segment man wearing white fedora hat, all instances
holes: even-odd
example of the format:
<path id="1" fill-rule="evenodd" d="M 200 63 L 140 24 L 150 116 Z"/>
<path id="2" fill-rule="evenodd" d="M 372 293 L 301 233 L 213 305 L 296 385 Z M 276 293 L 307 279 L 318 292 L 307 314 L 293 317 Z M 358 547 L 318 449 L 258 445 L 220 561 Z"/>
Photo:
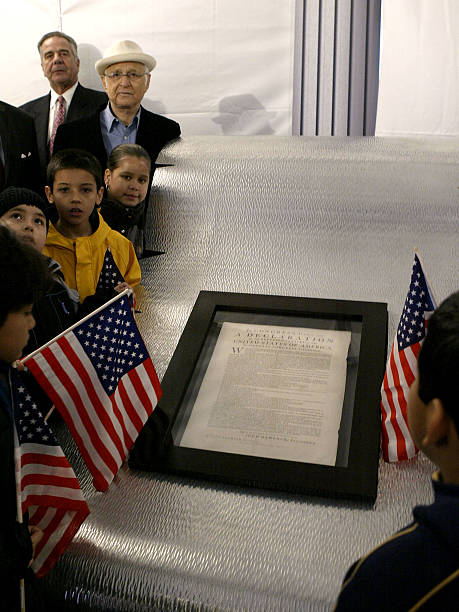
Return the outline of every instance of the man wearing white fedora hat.
<path id="1" fill-rule="evenodd" d="M 143 52 L 140 46 L 132 41 L 124 40 L 117 42 L 105 51 L 104 56 L 94 64 L 109 99 L 109 103 L 90 116 L 73 122 L 63 123 L 57 130 L 54 145 L 54 151 L 72 147 L 84 149 L 94 154 L 105 169 L 108 156 L 115 147 L 124 143 L 134 143 L 143 146 L 148 152 L 152 161 L 152 168 L 150 176 L 150 187 L 155 167 L 154 163 L 160 151 L 167 142 L 180 136 L 180 127 L 178 123 L 170 119 L 146 110 L 141 103 L 150 83 L 150 73 L 157 64 L 154 57 Z M 150 191 L 149 187 L 146 198 L 147 206 Z"/>

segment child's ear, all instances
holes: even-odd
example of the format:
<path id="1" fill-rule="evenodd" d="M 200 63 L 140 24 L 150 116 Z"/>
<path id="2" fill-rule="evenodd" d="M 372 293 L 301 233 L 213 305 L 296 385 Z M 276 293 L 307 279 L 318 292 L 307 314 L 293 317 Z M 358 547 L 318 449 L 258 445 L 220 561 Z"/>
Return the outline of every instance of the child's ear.
<path id="1" fill-rule="evenodd" d="M 45 187 L 45 191 L 47 198 L 50 203 L 54 203 L 54 197 L 51 189 L 47 184 Z"/>
<path id="2" fill-rule="evenodd" d="M 104 186 L 101 186 L 97 192 L 96 203 L 97 206 L 99 206 L 103 198 L 104 190 Z"/>
<path id="3" fill-rule="evenodd" d="M 442 401 L 438 398 L 434 398 L 429 403 L 426 416 L 426 430 L 422 445 L 440 446 L 447 442 L 451 434 L 451 427 L 454 427 L 452 420 L 445 410 Z"/>
<path id="4" fill-rule="evenodd" d="M 104 174 L 104 181 L 106 188 L 108 188 L 110 181 L 111 176 L 111 172 L 110 169 L 106 168 Z"/>

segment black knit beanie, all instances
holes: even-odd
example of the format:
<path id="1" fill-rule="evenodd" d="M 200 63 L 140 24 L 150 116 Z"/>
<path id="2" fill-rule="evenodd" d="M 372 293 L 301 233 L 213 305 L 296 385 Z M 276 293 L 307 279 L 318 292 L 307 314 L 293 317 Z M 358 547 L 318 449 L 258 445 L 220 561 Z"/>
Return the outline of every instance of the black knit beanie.
<path id="1" fill-rule="evenodd" d="M 20 187 L 8 187 L 0 193 L 0 217 L 16 206 L 21 205 L 25 205 L 34 206 L 40 209 L 45 214 L 47 229 L 49 225 L 49 206 L 42 197 L 41 197 L 35 192 L 29 189 Z"/>

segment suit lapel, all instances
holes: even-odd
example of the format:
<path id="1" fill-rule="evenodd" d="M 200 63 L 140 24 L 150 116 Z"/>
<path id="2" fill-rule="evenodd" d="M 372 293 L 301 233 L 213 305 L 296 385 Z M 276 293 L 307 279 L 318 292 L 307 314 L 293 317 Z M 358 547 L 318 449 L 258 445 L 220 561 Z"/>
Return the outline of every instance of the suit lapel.
<path id="1" fill-rule="evenodd" d="M 0 131 L 5 162 L 4 172 L 5 182 L 16 181 L 21 177 L 22 159 L 27 157 L 31 154 L 30 147 L 32 144 L 25 134 L 22 128 L 22 121 L 12 110 L 0 103 Z"/>
<path id="2" fill-rule="evenodd" d="M 100 110 L 98 112 L 92 115 L 90 122 L 88 125 L 89 129 L 88 133 L 93 141 L 93 151 L 95 156 L 101 161 L 102 170 L 106 169 L 104 165 L 108 157 L 105 147 L 102 135 L 100 124 Z M 102 164 L 102 159 L 104 161 Z"/>
<path id="3" fill-rule="evenodd" d="M 74 93 L 66 118 L 66 122 L 74 121 L 91 115 L 101 107 L 101 102 L 95 98 L 95 92 L 84 87 L 78 83 L 77 87 Z M 103 95 L 101 91 L 101 95 Z"/>
<path id="4" fill-rule="evenodd" d="M 154 126 L 150 120 L 149 122 L 149 117 L 146 113 L 145 109 L 142 106 L 142 110 L 140 116 L 140 120 L 136 138 L 136 143 L 142 146 L 148 150 L 150 149 L 154 140 L 155 133 L 156 131 Z"/>
<path id="5" fill-rule="evenodd" d="M 156 159 L 164 143 L 164 140 L 159 126 L 155 116 L 142 108 L 140 119 L 139 127 L 137 132 L 136 143 L 144 147 L 148 152 L 151 158 L 152 163 L 151 176 L 152 178 L 154 172 Z"/>
<path id="6" fill-rule="evenodd" d="M 50 93 L 40 100 L 35 117 L 35 126 L 37 138 L 37 142 L 40 164 L 42 168 L 46 167 L 48 160 L 48 148 L 47 144 L 48 140 L 49 111 L 50 101 Z"/>
<path id="7" fill-rule="evenodd" d="M 77 87 L 74 93 L 65 121 L 68 122 L 76 120 L 82 117 L 84 113 L 81 112 L 81 110 L 85 109 L 87 105 L 87 102 L 84 95 L 84 90 L 82 86 L 78 83 Z"/>
<path id="8" fill-rule="evenodd" d="M 8 124 L 7 109 L 4 105 L 0 103 L 0 133 L 3 152 L 4 157 L 5 161 L 4 166 L 4 180 L 6 184 L 10 170 L 10 157 L 6 153 L 10 148 L 10 131 Z"/>

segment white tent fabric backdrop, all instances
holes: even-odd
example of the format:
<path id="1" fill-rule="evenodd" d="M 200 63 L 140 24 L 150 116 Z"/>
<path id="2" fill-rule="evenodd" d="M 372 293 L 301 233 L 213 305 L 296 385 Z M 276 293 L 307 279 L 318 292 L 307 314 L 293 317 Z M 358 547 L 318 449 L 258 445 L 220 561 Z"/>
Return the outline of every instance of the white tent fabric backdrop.
<path id="1" fill-rule="evenodd" d="M 459 135 L 459 0 L 382 0 L 382 40 L 380 66 L 380 80 L 376 132 L 380 136 L 426 134 Z"/>
<path id="2" fill-rule="evenodd" d="M 292 118 L 295 33 L 295 10 L 300 0 L 139 0 L 133 3 L 120 0 L 17 0 L 2 7 L 2 78 L 0 98 L 16 106 L 48 92 L 48 83 L 42 74 L 36 44 L 42 34 L 52 30 L 61 30 L 73 36 L 79 44 L 81 82 L 89 87 L 102 88 L 93 64 L 114 41 L 125 38 L 133 39 L 159 60 L 144 102 L 147 109 L 170 116 L 180 122 L 183 135 L 228 134 L 265 134 L 288 135 L 292 133 Z M 459 2 L 454 0 L 382 0 L 382 51 L 376 135 L 459 134 Z"/>
<path id="3" fill-rule="evenodd" d="M 138 0 L 134 4 L 121 0 L 18 0 L 5 6 L 2 22 L 19 25 L 3 28 L 1 46 L 3 59 L 1 99 L 16 106 L 46 93 L 49 89 L 47 80 L 43 77 L 36 44 L 44 32 L 62 30 L 77 39 L 81 61 L 80 78 L 83 85 L 101 89 L 100 81 L 94 69 L 94 63 L 113 42 L 122 39 L 133 39 L 157 59 L 157 66 L 152 75 L 150 88 L 143 102 L 147 109 L 170 117 L 180 122 L 183 134 L 291 134 L 291 123 L 295 0 Z"/>

